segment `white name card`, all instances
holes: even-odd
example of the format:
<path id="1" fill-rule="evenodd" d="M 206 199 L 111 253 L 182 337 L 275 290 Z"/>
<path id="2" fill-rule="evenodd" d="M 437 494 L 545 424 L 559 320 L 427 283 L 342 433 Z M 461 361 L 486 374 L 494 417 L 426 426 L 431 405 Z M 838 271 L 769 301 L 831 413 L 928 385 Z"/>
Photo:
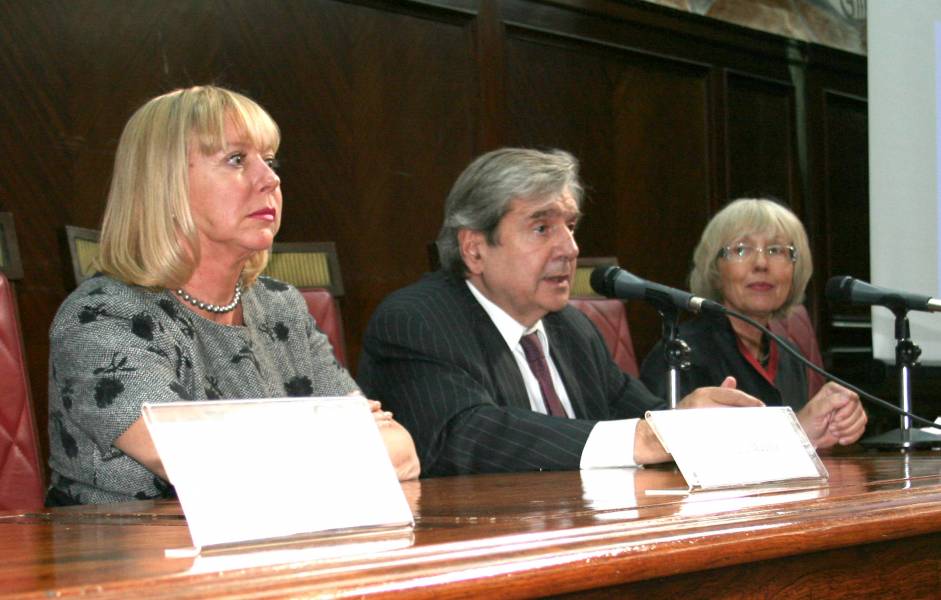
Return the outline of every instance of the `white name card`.
<path id="1" fill-rule="evenodd" d="M 341 397 L 187 402 L 144 404 L 142 412 L 164 467 L 177 492 L 195 547 L 200 548 L 288 538 L 292 536 L 373 530 L 384 535 L 399 529 L 410 530 L 414 520 L 365 398 Z"/>
<path id="2" fill-rule="evenodd" d="M 686 409 L 647 412 L 646 419 L 664 447 L 673 457 L 691 490 L 700 490 L 747 486 L 775 482 L 829 478 L 827 472 L 790 407 L 758 407 L 754 408 L 720 408 Z"/>

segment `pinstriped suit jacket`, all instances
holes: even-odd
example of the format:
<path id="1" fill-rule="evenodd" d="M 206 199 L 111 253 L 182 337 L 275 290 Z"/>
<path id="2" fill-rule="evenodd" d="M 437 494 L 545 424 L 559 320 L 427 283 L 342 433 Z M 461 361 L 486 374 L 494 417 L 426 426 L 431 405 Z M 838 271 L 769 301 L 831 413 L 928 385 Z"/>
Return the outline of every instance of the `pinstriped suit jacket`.
<path id="1" fill-rule="evenodd" d="M 413 435 L 422 465 L 422 476 L 430 476 L 482 472 L 577 469 L 586 440 L 596 421 L 643 416 L 644 410 L 662 407 L 662 402 L 614 364 L 602 338 L 588 318 L 571 306 L 543 318 L 552 354 L 577 417 L 569 420 L 532 412 L 516 360 L 488 315 L 469 291 L 463 279 L 440 270 L 389 296 L 379 307 L 367 327 L 359 369 L 359 383 L 370 398 L 379 399 Z"/>

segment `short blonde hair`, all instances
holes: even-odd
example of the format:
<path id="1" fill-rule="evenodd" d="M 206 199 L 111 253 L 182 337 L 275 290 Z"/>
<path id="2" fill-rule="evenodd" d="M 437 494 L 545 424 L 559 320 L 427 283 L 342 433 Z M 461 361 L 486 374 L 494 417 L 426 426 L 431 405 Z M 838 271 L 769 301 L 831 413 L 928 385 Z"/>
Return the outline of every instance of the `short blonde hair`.
<path id="1" fill-rule="evenodd" d="M 723 247 L 742 237 L 753 234 L 784 237 L 796 248 L 797 255 L 794 265 L 791 288 L 788 296 L 780 308 L 772 314 L 774 318 L 786 316 L 794 305 L 803 302 L 806 288 L 813 271 L 812 257 L 805 228 L 791 210 L 776 201 L 762 198 L 745 198 L 732 201 L 715 215 L 707 225 L 693 255 L 693 266 L 690 276 L 690 289 L 692 293 L 722 303 L 721 280 L 718 267 L 719 253 Z"/>
<path id="2" fill-rule="evenodd" d="M 276 152 L 280 142 L 280 133 L 276 124 L 263 108 L 244 95 L 214 86 L 198 86 L 178 90 L 153 98 L 136 111 L 125 126 L 117 148 L 114 170 L 101 230 L 98 269 L 127 283 L 153 288 L 164 287 L 176 288 L 188 281 L 200 259 L 198 236 L 189 206 L 188 167 L 189 151 L 194 148 L 207 155 L 224 149 L 226 145 L 224 130 L 228 119 L 245 133 L 256 147 L 265 152 Z M 259 251 L 250 257 L 243 270 L 243 283 L 250 286 L 267 264 L 268 251 Z"/>

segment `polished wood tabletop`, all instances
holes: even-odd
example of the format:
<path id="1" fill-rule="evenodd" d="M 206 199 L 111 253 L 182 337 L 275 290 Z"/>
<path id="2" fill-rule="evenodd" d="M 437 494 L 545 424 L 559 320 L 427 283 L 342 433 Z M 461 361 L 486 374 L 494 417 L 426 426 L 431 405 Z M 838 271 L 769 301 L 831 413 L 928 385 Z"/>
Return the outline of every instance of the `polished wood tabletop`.
<path id="1" fill-rule="evenodd" d="M 523 597 L 575 594 L 600 597 L 769 598 L 816 597 L 939 597 L 941 589 L 941 453 L 823 455 L 830 481 L 787 488 L 770 486 L 686 495 L 675 493 L 685 483 L 675 467 L 463 476 L 402 483 L 417 522 L 411 538 L 383 547 L 368 543 L 292 545 L 168 557 L 165 552 L 192 545 L 179 504 L 169 501 L 64 508 L 35 513 L 0 513 L 0 594 L 42 597 L 97 594 L 107 597 L 399 596 L 412 598 Z"/>

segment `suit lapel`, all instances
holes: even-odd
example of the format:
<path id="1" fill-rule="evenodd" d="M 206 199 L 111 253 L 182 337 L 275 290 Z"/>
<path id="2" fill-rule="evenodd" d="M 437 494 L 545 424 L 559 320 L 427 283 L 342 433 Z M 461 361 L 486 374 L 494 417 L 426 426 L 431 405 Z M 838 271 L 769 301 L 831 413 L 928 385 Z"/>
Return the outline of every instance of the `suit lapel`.
<path id="1" fill-rule="evenodd" d="M 578 380 L 575 370 L 576 358 L 573 349 L 568 343 L 560 322 L 562 318 L 560 313 L 551 313 L 542 319 L 550 341 L 550 354 L 564 384 L 566 392 L 575 414 L 575 418 L 587 418 L 588 413 L 582 391 L 582 386 L 577 384 Z"/>
<path id="2" fill-rule="evenodd" d="M 473 296 L 464 281 L 458 281 L 459 293 L 471 317 L 472 327 L 471 335 L 476 336 L 483 354 L 485 368 L 489 371 L 491 383 L 494 389 L 494 397 L 508 407 L 531 409 L 530 403 L 518 365 L 509 347 L 486 312 Z"/>

